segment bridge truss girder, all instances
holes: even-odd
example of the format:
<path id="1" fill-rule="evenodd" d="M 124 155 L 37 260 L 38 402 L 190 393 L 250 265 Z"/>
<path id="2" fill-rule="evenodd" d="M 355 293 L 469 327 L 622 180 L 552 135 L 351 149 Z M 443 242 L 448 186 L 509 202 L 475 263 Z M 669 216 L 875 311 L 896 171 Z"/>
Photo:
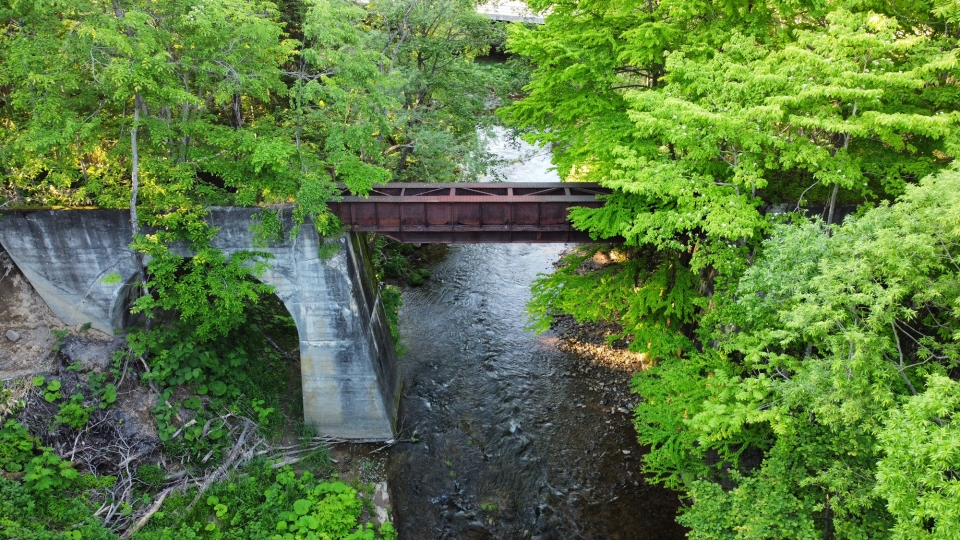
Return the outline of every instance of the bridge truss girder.
<path id="1" fill-rule="evenodd" d="M 328 204 L 332 212 L 337 215 L 348 229 L 357 232 L 375 232 L 405 243 L 585 243 L 593 241 L 587 233 L 574 229 L 567 218 L 571 207 L 601 207 L 604 202 L 597 197 L 612 192 L 596 183 L 393 183 L 375 186 L 367 197 L 354 196 L 342 187 L 342 200 Z"/>

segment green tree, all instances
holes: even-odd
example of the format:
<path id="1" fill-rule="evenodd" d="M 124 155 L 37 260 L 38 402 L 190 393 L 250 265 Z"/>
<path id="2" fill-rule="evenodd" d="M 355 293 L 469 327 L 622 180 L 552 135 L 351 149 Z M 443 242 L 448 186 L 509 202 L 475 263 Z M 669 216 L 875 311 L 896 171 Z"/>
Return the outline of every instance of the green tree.
<path id="1" fill-rule="evenodd" d="M 366 193 L 374 183 L 385 183 L 391 179 L 381 154 L 382 133 L 389 132 L 388 111 L 396 110 L 396 82 L 381 70 L 384 55 L 370 47 L 368 35 L 360 29 L 367 11 L 355 4 L 338 0 L 308 2 L 301 24 L 304 44 L 297 58 L 287 117 L 293 125 L 300 164 L 300 174 L 305 180 L 297 197 L 301 204 L 308 204 L 313 214 L 321 213 L 329 194 L 322 186 L 330 177 L 347 184 L 354 192 Z"/>
<path id="2" fill-rule="evenodd" d="M 476 2 L 471 0 L 386 0 L 371 3 L 369 18 L 373 29 L 372 44 L 385 55 L 383 69 L 398 82 L 398 107 L 391 121 L 392 129 L 384 139 L 386 146 L 383 150 L 396 180 L 405 181 L 451 181 L 462 178 L 472 179 L 484 173 L 491 159 L 478 136 L 478 128 L 489 127 L 495 118 L 488 113 L 489 103 L 497 86 L 496 72 L 474 60 L 489 52 L 491 45 L 505 41 L 505 32 L 485 17 L 476 13 Z"/>
<path id="3" fill-rule="evenodd" d="M 897 521 L 892 538 L 901 539 L 953 538 L 960 534 L 960 516 L 956 502 L 960 499 L 960 492 L 957 471 L 960 466 L 960 436 L 956 419 L 957 412 L 960 408 L 960 383 L 942 375 L 930 375 L 925 392 L 909 398 L 899 409 L 891 411 L 879 436 L 879 441 L 885 455 L 877 465 L 877 491 L 887 502 L 887 508 Z"/>
<path id="4" fill-rule="evenodd" d="M 479 142 L 477 128 L 493 121 L 486 111 L 498 77 L 473 61 L 503 39 L 503 31 L 475 12 L 472 2 L 382 2 L 363 7 L 341 0 L 317 0 L 289 6 L 282 14 L 275 4 L 258 0 L 201 3 L 185 0 L 160 4 L 138 1 L 72 0 L 55 8 L 20 2 L 0 4 L 0 22 L 6 30 L 0 37 L 0 149 L 3 159 L 3 197 L 17 204 L 131 206 L 133 229 L 168 209 L 210 204 L 252 205 L 296 202 L 298 223 L 313 215 L 325 231 L 334 227 L 324 207 L 338 181 L 363 194 L 372 184 L 395 178 L 434 181 L 482 175 L 488 159 Z M 146 219 L 136 213 L 139 207 L 148 209 Z"/>
<path id="5" fill-rule="evenodd" d="M 529 58 L 537 67 L 525 99 L 505 110 L 506 119 L 529 132 L 528 139 L 553 144 L 555 164 L 565 179 L 598 181 L 616 190 L 602 209 L 572 211 L 573 222 L 600 238 L 622 236 L 628 245 L 658 251 L 640 272 L 613 285 L 601 297 L 631 332 L 671 318 L 673 325 L 657 324 L 657 331 L 673 333 L 690 327 L 692 310 L 685 306 L 671 317 L 670 307 L 647 303 L 644 309 L 626 310 L 647 275 L 660 281 L 663 269 L 676 263 L 702 277 L 665 283 L 677 297 L 690 300 L 744 270 L 744 258 L 758 243 L 767 227 L 760 210 L 770 204 L 820 202 L 829 208 L 824 217 L 833 222 L 837 201 L 877 200 L 901 194 L 904 185 L 945 166 L 957 151 L 957 102 L 952 77 L 956 77 L 955 41 L 942 24 L 921 32 L 906 13 L 920 13 L 932 6 L 896 6 L 899 16 L 866 10 L 851 12 L 838 5 L 761 4 L 747 11 L 732 3 L 651 3 L 642 11 L 617 1 L 538 3 L 553 10 L 542 28 L 519 28 L 511 34 L 510 49 Z M 571 313 L 585 319 L 602 309 L 584 303 Z M 570 298 L 587 292 L 572 282 L 559 296 Z M 564 280 L 546 279 L 540 289 L 556 289 Z M 650 339 L 636 339 L 633 346 L 641 351 Z M 653 343 L 649 352 L 663 354 Z"/>
<path id="6" fill-rule="evenodd" d="M 256 2 L 232 3 L 104 3 L 79 0 L 60 10 L 16 2 L 2 17 L 12 31 L 4 39 L 9 130 L 4 146 L 12 151 L 8 165 L 15 188 L 32 191 L 34 203 L 69 202 L 117 206 L 126 204 L 136 182 L 146 205 L 168 207 L 200 197 L 212 187 L 199 182 L 205 173 L 218 175 L 229 187 L 237 188 L 237 178 L 253 173 L 282 171 L 280 142 L 270 137 L 270 118 L 256 119 L 257 105 L 268 101 L 271 92 L 284 93 L 280 68 L 293 52 L 294 42 L 283 39 L 273 4 Z M 44 173 L 70 179 L 48 196 L 34 181 Z M 65 127 L 66 135 L 83 136 L 72 148 L 51 134 Z M 60 84 L 24 84 L 49 73 L 64 79 Z M 258 186 L 242 186 L 256 201 Z M 240 192 L 238 200 L 249 200 L 251 196 Z M 48 100 L 53 107 L 37 106 Z"/>
<path id="7" fill-rule="evenodd" d="M 646 465 L 672 485 L 688 489 L 695 502 L 680 518 L 696 538 L 742 538 L 823 537 L 852 538 L 909 537 L 922 528 L 937 538 L 949 538 L 957 531 L 954 469 L 959 463 L 950 420 L 956 388 L 948 376 L 960 362 L 958 309 L 960 270 L 957 266 L 960 173 L 952 169 L 908 188 L 899 203 L 877 207 L 825 236 L 819 224 L 782 225 L 775 228 L 756 263 L 739 280 L 735 297 L 704 319 L 703 340 L 713 345 L 686 362 L 676 358 L 652 370 L 661 378 L 640 377 L 636 385 L 650 398 L 636 411 L 642 441 L 655 447 Z"/>
<path id="8" fill-rule="evenodd" d="M 916 421 L 921 397 L 937 375 L 955 375 L 957 318 L 955 233 L 957 172 L 951 169 L 914 187 L 924 177 L 947 167 L 958 152 L 957 21 L 955 2 L 768 2 L 764 3 L 663 1 L 640 4 L 613 0 L 536 2 L 534 7 L 551 10 L 543 27 L 514 27 L 509 46 L 537 66 L 524 99 L 503 111 L 506 119 L 525 131 L 530 140 L 553 145 L 554 162 L 564 179 L 597 181 L 615 190 L 602 209 L 572 211 L 573 222 L 600 238 L 623 237 L 625 246 L 590 248 L 567 258 L 556 274 L 539 278 L 531 305 L 535 326 L 546 327 L 555 312 L 621 323 L 633 349 L 653 356 L 659 365 L 635 378 L 634 387 L 644 398 L 635 413 L 639 440 L 653 448 L 644 461 L 654 477 L 692 497 L 680 520 L 695 538 L 877 538 L 923 530 L 948 537 L 955 518 L 949 509 L 953 454 L 943 453 L 929 466 L 902 467 L 902 474 L 878 483 L 878 461 L 890 472 L 904 459 L 891 441 L 913 438 L 919 456 L 950 435 L 946 424 Z M 763 216 L 772 204 L 793 208 L 820 203 L 826 226 L 793 213 L 785 226 Z M 837 206 L 878 202 L 881 206 L 838 228 Z"/>

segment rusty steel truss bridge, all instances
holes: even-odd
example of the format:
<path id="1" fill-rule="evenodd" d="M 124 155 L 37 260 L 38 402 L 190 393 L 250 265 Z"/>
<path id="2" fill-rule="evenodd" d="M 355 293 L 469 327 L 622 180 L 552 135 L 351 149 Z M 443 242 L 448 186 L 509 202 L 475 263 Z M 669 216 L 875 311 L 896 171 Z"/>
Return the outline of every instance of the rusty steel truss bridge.
<path id="1" fill-rule="evenodd" d="M 375 232 L 404 243 L 540 243 L 593 242 L 587 233 L 574 229 L 568 219 L 569 210 L 573 207 L 597 208 L 605 204 L 598 196 L 610 194 L 611 190 L 594 183 L 393 183 L 374 186 L 367 196 L 352 196 L 345 187 L 341 187 L 341 200 L 327 204 L 348 229 L 357 232 Z"/>

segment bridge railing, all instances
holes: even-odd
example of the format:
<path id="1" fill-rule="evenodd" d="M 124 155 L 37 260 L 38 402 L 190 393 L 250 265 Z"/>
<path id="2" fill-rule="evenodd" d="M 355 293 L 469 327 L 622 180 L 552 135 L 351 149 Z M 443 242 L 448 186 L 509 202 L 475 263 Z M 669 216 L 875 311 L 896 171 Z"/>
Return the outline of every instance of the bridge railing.
<path id="1" fill-rule="evenodd" d="M 600 207 L 604 202 L 597 198 L 612 191 L 593 183 L 452 183 L 434 184 L 412 183 L 392 183 L 373 187 L 368 197 L 353 196 L 343 187 L 341 201 L 329 203 L 330 208 L 351 230 L 381 233 L 404 242 L 450 243 L 507 242 L 590 242 L 589 236 L 574 229 L 567 219 L 571 207 Z"/>

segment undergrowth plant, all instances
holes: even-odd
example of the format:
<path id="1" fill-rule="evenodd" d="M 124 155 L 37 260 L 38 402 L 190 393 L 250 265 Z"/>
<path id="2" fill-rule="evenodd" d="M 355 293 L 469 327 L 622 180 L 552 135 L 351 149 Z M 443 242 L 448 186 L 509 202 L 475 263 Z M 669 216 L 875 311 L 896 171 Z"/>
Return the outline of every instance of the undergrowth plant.
<path id="1" fill-rule="evenodd" d="M 170 540 L 184 538 L 244 539 L 257 538 L 276 540 L 351 540 L 396 539 L 396 533 L 389 522 L 378 528 L 360 521 L 365 503 L 356 489 L 337 480 L 323 481 L 309 471 L 298 476 L 289 465 L 275 469 L 273 462 L 265 461 L 248 467 L 245 471 L 213 486 L 205 493 L 201 504 L 189 507 L 195 496 L 193 492 L 173 494 L 166 499 L 161 509 L 134 538 L 144 540 Z"/>
<path id="2" fill-rule="evenodd" d="M 255 279 L 267 268 L 269 254 L 245 251 L 227 255 L 211 246 L 217 230 L 204 223 L 205 209 L 187 208 L 156 218 L 157 234 L 135 238 L 133 248 L 150 256 L 144 288 L 150 292 L 137 298 L 132 311 L 146 315 L 147 326 L 127 334 L 131 357 L 145 359 L 150 369 L 141 379 L 157 386 L 160 393 L 154 412 L 158 434 L 168 450 L 190 464 L 214 467 L 221 461 L 223 449 L 231 443 L 225 415 L 232 414 L 257 420 L 260 431 L 269 437 L 279 435 L 283 422 L 279 414 L 281 397 L 286 393 L 288 366 L 298 343 L 295 324 L 269 286 Z M 178 242 L 189 245 L 194 256 L 185 258 L 170 248 Z"/>
<path id="3" fill-rule="evenodd" d="M 409 258 L 414 252 L 414 245 L 399 243 L 379 235 L 373 242 L 371 248 L 373 252 L 374 264 L 379 279 L 388 278 L 403 280 L 413 287 L 421 285 L 430 277 L 430 272 L 427 268 L 417 267 Z"/>
<path id="4" fill-rule="evenodd" d="M 8 420 L 0 429 L 0 522 L 0 538 L 28 538 L 42 540 L 58 538 L 77 539 L 104 539 L 116 537 L 93 517 L 95 507 L 87 497 L 79 495 L 91 489 L 108 487 L 117 479 L 111 476 L 97 477 L 89 473 L 80 473 L 71 462 L 63 459 L 49 448 L 42 446 L 37 438 L 31 435 L 25 427 L 15 420 Z"/>
<path id="5" fill-rule="evenodd" d="M 162 394 L 154 410 L 159 436 L 167 445 L 168 450 L 185 457 L 190 462 L 213 451 L 205 466 L 217 465 L 224 447 L 230 444 L 227 425 L 217 417 L 232 413 L 256 420 L 262 433 L 270 438 L 278 436 L 283 428 L 284 420 L 280 414 L 282 396 L 286 395 L 291 350 L 296 351 L 298 341 L 294 323 L 281 304 L 264 293 L 245 309 L 246 324 L 217 338 L 204 341 L 194 340 L 194 330 L 177 323 L 165 324 L 131 334 L 129 340 L 135 353 L 149 351 L 150 372 L 142 377 L 158 384 Z"/>
<path id="6" fill-rule="evenodd" d="M 170 494 L 142 530 L 133 533 L 131 538 L 146 540 L 214 539 L 329 540 L 396 540 L 396 533 L 390 522 L 378 527 L 363 522 L 364 511 L 370 507 L 369 493 L 339 481 L 332 469 L 328 451 L 320 449 L 310 462 L 317 473 L 332 478 L 328 482 L 308 471 L 298 475 L 290 466 L 277 467 L 272 461 L 261 460 L 210 486 L 197 505 L 191 504 L 196 498 L 196 488 Z M 81 473 L 70 463 L 43 446 L 18 422 L 10 420 L 0 428 L 0 526 L 0 538 L 44 540 L 114 540 L 119 538 L 115 532 L 101 525 L 94 511 L 100 504 L 93 495 L 112 485 L 117 477 Z M 154 489 L 163 484 L 166 473 L 153 463 L 138 467 L 136 479 L 148 489 Z M 151 502 L 150 495 L 142 495 L 134 504 Z M 130 512 L 134 507 L 125 504 L 123 511 Z"/>
<path id="7" fill-rule="evenodd" d="M 385 278 L 402 279 L 412 286 L 421 286 L 430 275 L 430 271 L 425 268 L 416 268 L 408 257 L 414 249 L 412 245 L 399 243 L 382 236 L 377 236 L 373 241 L 371 247 L 373 265 L 377 280 L 380 284 L 380 296 L 386 313 L 388 325 L 398 354 L 402 356 L 406 352 L 401 340 L 399 325 L 399 310 L 403 303 L 400 288 L 385 282 Z"/>

